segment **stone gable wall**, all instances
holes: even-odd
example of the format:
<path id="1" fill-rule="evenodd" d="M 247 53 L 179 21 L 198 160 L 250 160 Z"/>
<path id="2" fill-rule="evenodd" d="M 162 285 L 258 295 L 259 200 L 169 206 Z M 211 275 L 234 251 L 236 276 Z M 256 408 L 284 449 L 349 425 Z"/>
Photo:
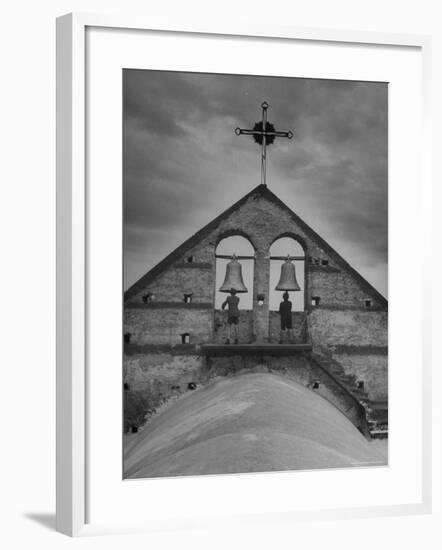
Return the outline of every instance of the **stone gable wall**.
<path id="1" fill-rule="evenodd" d="M 345 341 L 386 338 L 386 311 L 381 317 L 378 310 L 383 308 L 375 296 L 370 296 L 357 279 L 334 257 L 329 255 L 308 232 L 296 224 L 288 211 L 264 197 L 251 195 L 245 203 L 223 220 L 198 243 L 177 257 L 176 261 L 144 288 L 140 290 L 125 303 L 126 310 L 141 303 L 143 294 L 153 293 L 155 302 L 171 310 L 153 309 L 135 313 L 127 312 L 125 332 L 134 332 L 139 339 L 152 341 L 158 335 L 173 331 L 174 322 L 176 335 L 189 330 L 189 324 L 193 325 L 192 333 L 204 343 L 212 338 L 219 341 L 219 331 L 214 330 L 219 320 L 213 312 L 211 317 L 207 311 L 190 309 L 186 311 L 181 309 L 172 315 L 171 309 L 183 307 L 184 294 L 192 294 L 192 304 L 210 304 L 214 310 L 215 291 L 215 249 L 222 238 L 237 234 L 248 237 L 255 250 L 255 260 L 253 294 L 263 293 L 266 297 L 265 306 L 258 306 L 255 300 L 252 314 L 247 313 L 244 318 L 251 326 L 240 328 L 246 342 L 250 339 L 250 332 L 254 330 L 253 338 L 264 339 L 273 338 L 278 321 L 268 309 L 269 283 L 269 250 L 275 240 L 283 236 L 293 236 L 303 245 L 306 255 L 305 299 L 307 309 L 312 309 L 311 326 L 311 337 L 326 345 L 336 337 Z M 360 317 L 351 312 L 347 315 L 331 315 L 329 310 L 339 312 L 346 309 L 362 312 Z M 319 304 L 316 308 L 312 303 L 313 297 L 319 297 Z M 151 331 L 155 328 L 150 336 L 141 334 L 142 330 Z M 186 262 L 191 255 L 195 265 Z M 372 300 L 368 309 L 365 303 L 367 299 Z M 167 337 L 161 336 L 161 342 Z"/>
<path id="2" fill-rule="evenodd" d="M 189 332 L 191 344 L 223 342 L 226 336 L 226 312 L 215 311 L 215 250 L 221 239 L 234 235 L 248 237 L 255 250 L 253 294 L 264 293 L 267 301 L 260 307 L 254 299 L 253 310 L 241 312 L 239 331 L 240 342 L 267 341 L 278 342 L 280 321 L 278 312 L 268 311 L 270 246 L 278 237 L 293 236 L 302 244 L 306 255 L 305 290 L 306 312 L 293 312 L 295 342 L 310 341 L 315 351 L 331 355 L 342 363 L 346 371 L 364 382 L 371 399 L 386 400 L 387 393 L 388 359 L 386 352 L 367 352 L 367 345 L 386 349 L 388 342 L 388 315 L 385 304 L 361 282 L 341 260 L 323 247 L 319 241 L 297 224 L 289 212 L 265 197 L 251 195 L 244 204 L 224 219 L 190 248 L 174 258 L 173 263 L 126 301 L 124 311 L 124 333 L 130 333 L 130 343 L 138 346 L 157 344 L 174 346 L 181 343 L 181 334 Z M 205 360 L 199 356 L 177 355 L 173 357 L 146 351 L 135 356 L 125 355 L 125 379 L 131 388 L 127 394 L 127 403 L 141 411 L 160 406 L 161 402 L 175 393 L 180 393 L 189 381 L 202 382 L 206 371 Z M 273 368 L 281 368 L 284 358 L 269 359 Z M 142 296 L 151 292 L 155 297 L 151 304 L 143 303 Z M 188 305 L 184 303 L 184 294 L 192 294 L 192 303 Z M 314 297 L 320 297 L 319 306 L 311 304 Z M 345 346 L 353 346 L 358 348 L 346 353 Z M 306 334 L 303 322 L 308 317 Z M 371 300 L 368 308 L 365 300 Z"/>

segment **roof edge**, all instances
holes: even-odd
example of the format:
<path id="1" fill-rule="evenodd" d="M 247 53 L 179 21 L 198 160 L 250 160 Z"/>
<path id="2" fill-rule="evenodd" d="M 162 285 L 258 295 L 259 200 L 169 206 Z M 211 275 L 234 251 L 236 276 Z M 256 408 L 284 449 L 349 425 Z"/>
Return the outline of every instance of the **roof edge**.
<path id="1" fill-rule="evenodd" d="M 374 287 L 354 268 L 330 245 L 291 209 L 276 195 L 266 187 L 262 194 L 267 198 L 289 213 L 292 218 L 306 233 L 310 235 L 312 239 L 331 256 L 335 258 L 337 262 L 350 272 L 367 292 L 374 295 L 375 298 L 386 308 L 388 308 L 388 300 Z"/>
<path id="2" fill-rule="evenodd" d="M 341 265 L 352 274 L 359 283 L 367 292 L 375 297 L 383 307 L 388 308 L 388 300 L 375 288 L 354 268 L 330 245 L 264 184 L 260 184 L 228 208 L 185 241 L 175 249 L 161 261 L 139 279 L 128 289 L 124 293 L 124 300 L 128 300 L 153 280 L 189 249 L 194 246 L 209 233 L 215 229 L 222 221 L 240 207 L 252 196 L 261 195 L 277 205 L 288 213 L 292 218 L 303 230 L 308 235 L 322 248 Z"/>
<path id="3" fill-rule="evenodd" d="M 260 184 L 249 192 L 207 224 L 201 229 L 191 236 L 151 269 L 124 292 L 124 301 L 131 298 L 144 287 L 147 285 L 163 271 L 188 250 L 194 246 L 209 233 L 213 230 L 228 216 L 243 205 L 252 195 L 263 194 L 266 188 L 265 184 Z"/>

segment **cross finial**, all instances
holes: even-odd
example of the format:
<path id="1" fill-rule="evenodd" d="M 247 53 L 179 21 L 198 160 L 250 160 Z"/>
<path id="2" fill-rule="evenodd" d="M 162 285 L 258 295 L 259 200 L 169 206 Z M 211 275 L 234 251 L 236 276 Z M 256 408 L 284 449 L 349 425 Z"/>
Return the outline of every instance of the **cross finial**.
<path id="1" fill-rule="evenodd" d="M 293 131 L 284 132 L 276 131 L 273 124 L 267 121 L 267 111 L 269 104 L 265 101 L 261 104 L 262 110 L 262 120 L 254 125 L 253 129 L 242 129 L 238 127 L 234 130 L 237 136 L 242 135 L 252 135 L 255 142 L 261 145 L 261 184 L 266 185 L 266 147 L 274 142 L 276 137 L 282 137 L 292 139 L 293 135 Z"/>

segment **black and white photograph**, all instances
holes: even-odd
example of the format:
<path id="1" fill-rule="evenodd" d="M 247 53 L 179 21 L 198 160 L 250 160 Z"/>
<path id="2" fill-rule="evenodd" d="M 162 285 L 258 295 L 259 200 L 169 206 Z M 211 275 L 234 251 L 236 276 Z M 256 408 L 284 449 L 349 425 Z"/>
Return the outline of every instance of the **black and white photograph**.
<path id="1" fill-rule="evenodd" d="M 122 387 L 123 475 L 124 479 L 388 466 L 388 83 L 381 82 L 123 69 L 123 330 Z"/>
<path id="2" fill-rule="evenodd" d="M 4 6 L 2 111 L 3 147 L 3 356 L 2 547 L 8 550 L 71 550 L 76 543 L 89 550 L 246 550 L 282 550 L 296 545 L 300 550 L 442 549 L 442 400 L 438 398 L 442 375 L 440 264 L 442 227 L 439 145 L 442 122 L 442 41 L 440 37 L 440 1 L 356 3 L 349 0 L 303 2 L 251 0 L 138 2 L 21 0 Z"/>

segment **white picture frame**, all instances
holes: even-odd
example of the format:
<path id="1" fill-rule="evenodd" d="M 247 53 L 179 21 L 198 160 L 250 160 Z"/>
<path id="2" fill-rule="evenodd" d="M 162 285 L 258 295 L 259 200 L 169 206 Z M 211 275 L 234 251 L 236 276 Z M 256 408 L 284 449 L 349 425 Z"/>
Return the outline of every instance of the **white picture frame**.
<path id="1" fill-rule="evenodd" d="M 345 46 L 356 45 L 360 48 L 385 47 L 415 52 L 420 58 L 420 96 L 415 99 L 421 110 L 422 134 L 416 138 L 420 144 L 417 162 L 421 168 L 419 186 L 423 206 L 417 214 L 425 227 L 426 214 L 430 209 L 429 125 L 430 113 L 429 91 L 431 43 L 429 37 L 366 32 L 302 29 L 287 27 L 235 26 L 218 28 L 216 24 L 208 24 L 204 28 L 185 25 L 153 25 L 150 21 L 112 16 L 84 14 L 70 14 L 57 19 L 57 530 L 70 536 L 148 529 L 162 523 L 161 513 L 151 522 L 116 523 L 114 517 L 96 522 L 90 514 L 90 487 L 93 471 L 88 464 L 90 459 L 88 407 L 94 406 L 88 385 L 88 307 L 90 296 L 87 281 L 89 268 L 87 218 L 90 213 L 90 191 L 87 180 L 87 125 L 90 114 L 86 103 L 88 29 L 120 29 L 127 33 L 138 31 L 159 33 L 163 36 L 180 40 L 188 36 L 213 36 L 253 41 L 279 40 L 283 42 L 301 41 L 308 46 L 323 43 Z M 283 505 L 273 512 L 282 520 L 291 521 L 300 518 L 334 518 L 426 513 L 431 509 L 431 467 L 430 444 L 431 428 L 430 351 L 430 318 L 428 281 L 423 277 L 419 281 L 421 293 L 416 307 L 422 307 L 421 339 L 415 351 L 421 355 L 418 376 L 420 381 L 421 459 L 421 498 L 386 501 L 369 506 L 342 507 L 318 506 L 285 510 Z M 275 517 L 263 508 L 251 514 L 245 521 L 264 521 Z M 182 521 L 191 525 L 198 524 L 198 510 L 191 517 Z M 162 482 L 168 491 L 176 480 L 156 480 L 157 487 Z M 181 486 L 200 485 L 194 478 L 180 481 Z M 258 477 L 249 477 L 246 484 L 258 483 Z M 164 517 L 163 524 L 170 524 L 172 518 Z M 428 250 L 424 255 L 424 264 L 429 262 Z M 240 521 L 233 512 L 232 521 Z M 116 425 L 114 429 L 119 432 L 122 426 Z"/>

